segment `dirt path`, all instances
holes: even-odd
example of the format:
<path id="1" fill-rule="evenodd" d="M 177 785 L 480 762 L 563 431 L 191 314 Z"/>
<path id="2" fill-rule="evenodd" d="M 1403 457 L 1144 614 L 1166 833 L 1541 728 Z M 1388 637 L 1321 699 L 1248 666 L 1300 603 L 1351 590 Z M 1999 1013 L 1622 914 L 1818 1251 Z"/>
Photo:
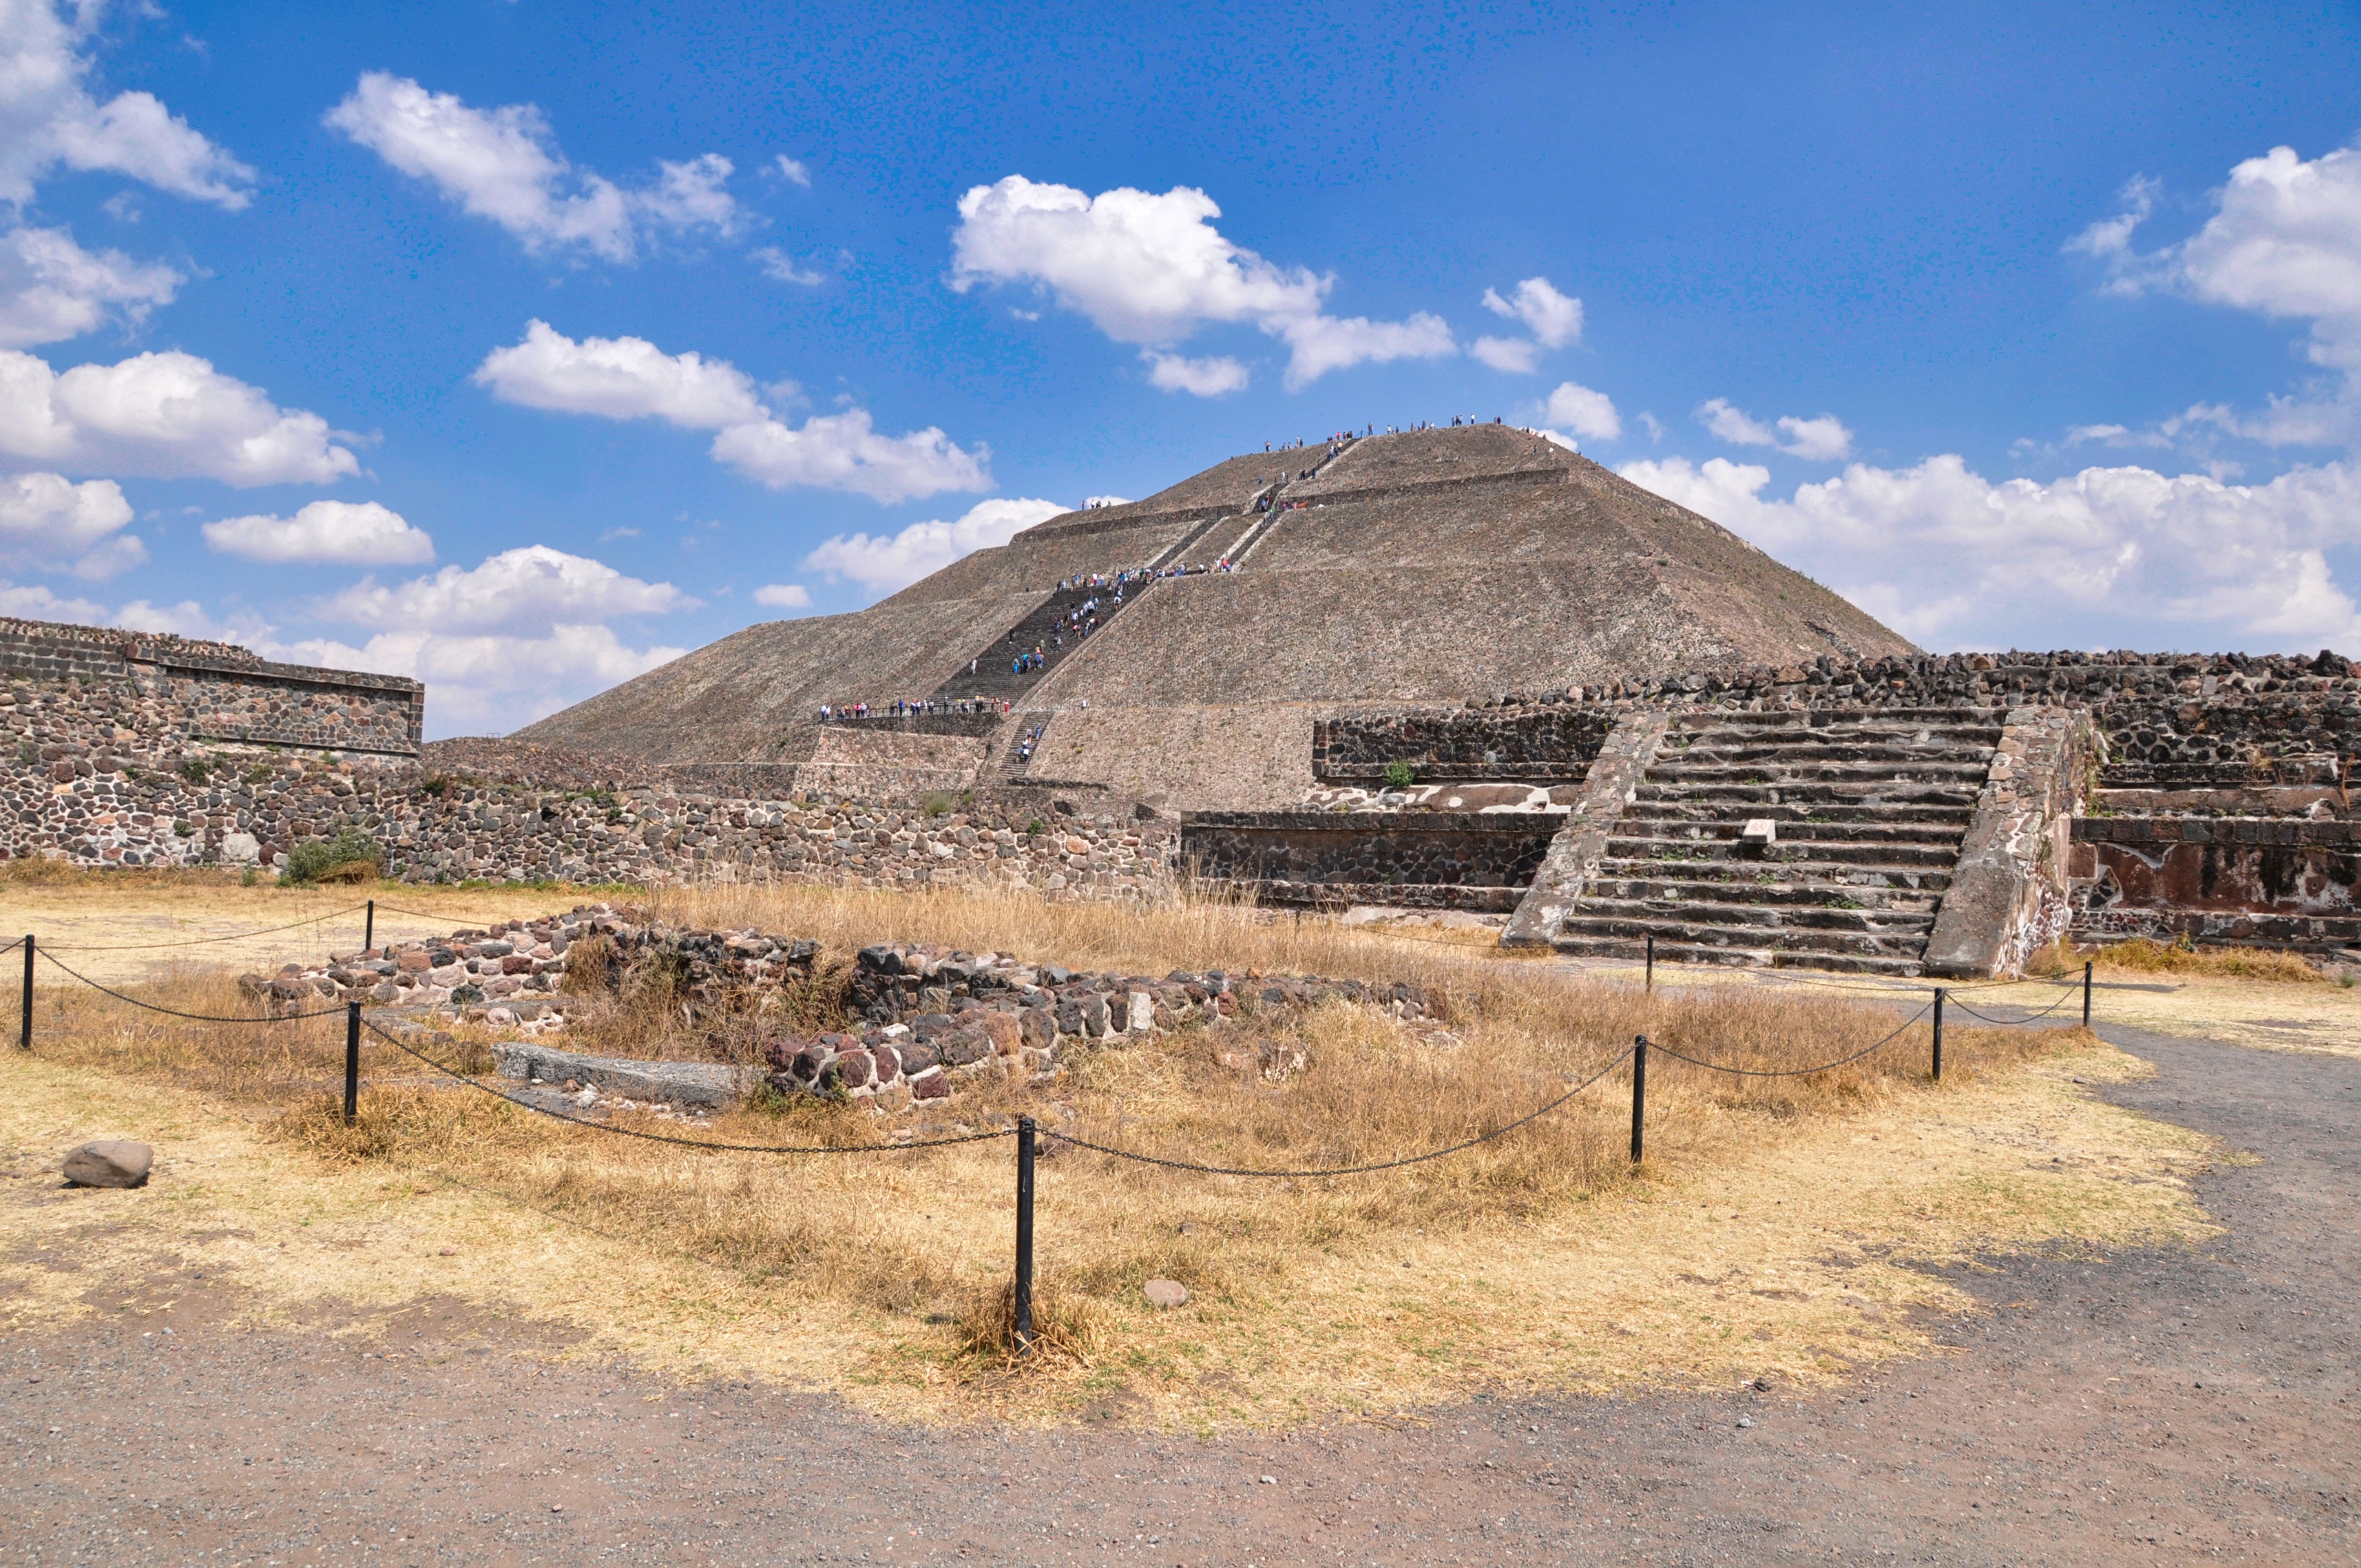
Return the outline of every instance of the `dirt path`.
<path id="1" fill-rule="evenodd" d="M 2361 1062 L 2106 1030 L 2162 1071 L 2110 1096 L 2264 1157 L 2206 1179 L 2201 1195 L 2227 1233 L 2204 1247 L 2092 1260 L 2010 1259 L 1960 1277 L 1988 1310 L 1944 1326 L 1956 1349 L 1802 1401 L 1775 1390 L 1629 1400 L 1477 1400 L 1400 1430 L 1354 1428 L 1207 1442 L 1085 1429 L 1049 1436 L 948 1432 L 875 1424 L 830 1401 L 740 1386 L 684 1389 L 641 1375 L 538 1365 L 529 1328 L 417 1310 L 383 1340 L 404 1353 L 383 1360 L 323 1334 L 223 1332 L 229 1302 L 190 1277 L 170 1310 L 0 1341 L 0 1560 L 15 1562 L 752 1562 L 1214 1563 L 1521 1562 L 2346 1563 L 2361 1552 L 2356 1303 L 2361 1301 Z"/>

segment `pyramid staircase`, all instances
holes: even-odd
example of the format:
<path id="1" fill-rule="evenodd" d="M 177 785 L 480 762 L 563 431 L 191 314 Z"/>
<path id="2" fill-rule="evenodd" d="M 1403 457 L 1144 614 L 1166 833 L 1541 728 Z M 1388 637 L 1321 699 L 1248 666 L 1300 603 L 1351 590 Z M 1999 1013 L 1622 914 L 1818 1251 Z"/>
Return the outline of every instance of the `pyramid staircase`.
<path id="1" fill-rule="evenodd" d="M 1653 935 L 1658 958 L 1680 961 L 1916 975 L 2001 734 L 2002 714 L 1992 710 L 1932 708 L 1677 716 L 1608 843 L 1605 856 L 1554 938 L 1558 950 L 1587 956 L 1638 957 Z M 1747 842 L 1746 824 L 1768 819 L 1773 840 Z"/>

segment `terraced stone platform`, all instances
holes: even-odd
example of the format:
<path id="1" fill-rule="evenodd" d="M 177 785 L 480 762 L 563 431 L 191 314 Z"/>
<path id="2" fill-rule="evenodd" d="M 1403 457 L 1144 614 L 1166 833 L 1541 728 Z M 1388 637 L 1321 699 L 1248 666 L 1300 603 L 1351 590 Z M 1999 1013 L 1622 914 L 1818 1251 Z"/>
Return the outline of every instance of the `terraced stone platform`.
<path id="1" fill-rule="evenodd" d="M 1554 939 L 1562 952 L 1636 958 L 1653 935 L 1658 957 L 1668 960 L 1916 974 L 2002 734 L 1998 710 L 1932 708 L 1677 716 L 1608 844 L 1606 855 Z M 1772 823 L 1771 842 L 1746 842 L 1748 823 Z"/>

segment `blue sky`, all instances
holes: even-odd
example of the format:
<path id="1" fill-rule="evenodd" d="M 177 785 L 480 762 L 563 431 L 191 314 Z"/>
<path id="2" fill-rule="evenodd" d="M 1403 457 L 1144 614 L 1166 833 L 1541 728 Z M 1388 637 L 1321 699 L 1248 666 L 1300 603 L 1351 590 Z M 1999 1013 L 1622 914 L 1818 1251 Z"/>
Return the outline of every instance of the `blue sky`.
<path id="1" fill-rule="evenodd" d="M 2351 5 L 2114 7 L 1409 6 L 567 7 L 525 0 L 370 7 L 0 2 L 0 612 L 226 635 L 277 656 L 419 674 L 434 734 L 500 732 L 753 620 L 859 608 L 952 557 L 1093 496 L 1137 497 L 1262 441 L 1466 413 L 1542 427 L 1831 584 L 1929 647 L 2361 648 L 2361 10 Z"/>

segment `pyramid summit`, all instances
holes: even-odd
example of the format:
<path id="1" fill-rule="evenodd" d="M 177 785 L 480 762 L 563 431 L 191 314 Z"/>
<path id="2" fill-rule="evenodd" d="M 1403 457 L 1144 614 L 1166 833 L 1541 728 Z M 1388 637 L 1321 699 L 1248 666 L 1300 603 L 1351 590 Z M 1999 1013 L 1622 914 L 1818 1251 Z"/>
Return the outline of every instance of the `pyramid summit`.
<path id="1" fill-rule="evenodd" d="M 1094 784 L 1176 808 L 1247 809 L 1293 803 L 1308 786 L 1314 718 L 1367 708 L 1477 703 L 1497 695 L 1652 680 L 1701 668 L 1908 655 L 1913 645 L 1850 603 L 1707 520 L 1527 431 L 1495 423 L 1382 434 L 1230 458 L 1142 500 L 1061 515 L 960 560 L 862 612 L 755 625 L 519 731 L 519 740 L 667 763 L 896 765 L 926 774 Z M 925 718 L 852 732 L 818 714 L 927 702 Z"/>

